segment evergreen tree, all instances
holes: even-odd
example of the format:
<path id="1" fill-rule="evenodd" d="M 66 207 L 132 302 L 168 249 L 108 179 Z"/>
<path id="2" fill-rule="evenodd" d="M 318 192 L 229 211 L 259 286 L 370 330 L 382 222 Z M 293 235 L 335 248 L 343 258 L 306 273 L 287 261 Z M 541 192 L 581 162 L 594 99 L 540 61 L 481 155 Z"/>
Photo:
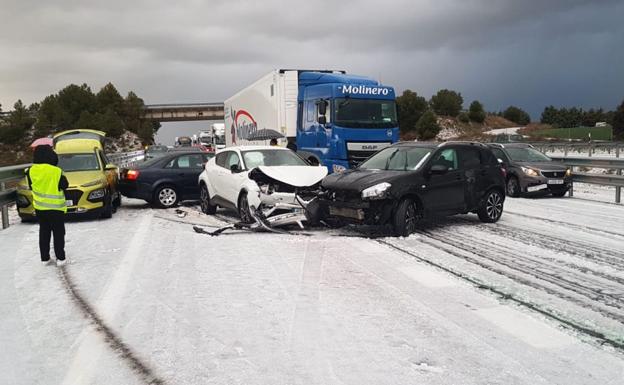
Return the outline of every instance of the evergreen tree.
<path id="1" fill-rule="evenodd" d="M 399 124 L 401 132 L 408 132 L 416 130 L 416 124 L 422 115 L 429 107 L 425 98 L 417 95 L 417 93 L 408 89 L 403 92 L 401 96 L 397 97 L 396 101 L 399 114 Z"/>
<path id="2" fill-rule="evenodd" d="M 482 104 L 477 100 L 475 100 L 470 104 L 469 111 L 469 119 L 475 122 L 479 123 L 483 123 L 485 120 L 486 116 L 484 108 Z"/>
<path id="3" fill-rule="evenodd" d="M 416 129 L 418 136 L 419 140 L 430 140 L 435 138 L 440 131 L 440 127 L 437 122 L 437 118 L 435 114 L 431 110 L 427 110 L 421 117 L 416 124 Z"/>
<path id="4" fill-rule="evenodd" d="M 445 89 L 438 91 L 438 93 L 432 97 L 430 101 L 430 105 L 434 112 L 439 115 L 456 117 L 462 109 L 463 99 L 460 93 L 450 90 Z"/>

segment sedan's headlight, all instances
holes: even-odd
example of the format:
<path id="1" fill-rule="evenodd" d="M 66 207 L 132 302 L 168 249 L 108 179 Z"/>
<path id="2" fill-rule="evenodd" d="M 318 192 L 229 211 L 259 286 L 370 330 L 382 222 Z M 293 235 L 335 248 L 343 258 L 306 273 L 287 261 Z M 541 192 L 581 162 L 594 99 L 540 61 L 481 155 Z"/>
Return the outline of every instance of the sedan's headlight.
<path id="1" fill-rule="evenodd" d="M 105 194 L 105 190 L 103 189 L 99 189 L 91 192 L 88 197 L 89 200 L 98 199 L 103 198 Z"/>
<path id="2" fill-rule="evenodd" d="M 566 177 L 570 177 L 572 175 L 572 171 L 569 167 L 568 169 L 566 169 L 565 175 Z"/>
<path id="3" fill-rule="evenodd" d="M 362 199 L 381 199 L 385 197 L 388 189 L 391 187 L 391 183 L 383 182 L 376 185 L 369 187 L 362 191 Z"/>
<path id="4" fill-rule="evenodd" d="M 531 176 L 539 176 L 539 174 L 537 170 L 530 168 L 525 167 L 521 167 L 522 170 L 526 175 Z"/>
<path id="5" fill-rule="evenodd" d="M 81 185 L 81 187 L 90 187 L 102 184 L 104 184 L 104 181 L 102 179 L 98 179 Z"/>

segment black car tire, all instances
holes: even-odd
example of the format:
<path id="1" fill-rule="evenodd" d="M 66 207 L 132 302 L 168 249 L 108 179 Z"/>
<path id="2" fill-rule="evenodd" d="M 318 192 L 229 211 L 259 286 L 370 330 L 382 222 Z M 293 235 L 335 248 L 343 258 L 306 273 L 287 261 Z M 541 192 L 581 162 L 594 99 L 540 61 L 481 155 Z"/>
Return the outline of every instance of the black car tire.
<path id="1" fill-rule="evenodd" d="M 122 204 L 122 198 L 121 193 L 117 192 L 117 197 L 113 202 L 114 207 L 115 209 L 119 208 Z"/>
<path id="2" fill-rule="evenodd" d="M 479 218 L 482 222 L 489 223 L 494 223 L 498 221 L 502 215 L 503 209 L 504 198 L 501 193 L 497 190 L 489 190 L 486 194 L 482 201 L 480 206 L 477 212 Z"/>
<path id="3" fill-rule="evenodd" d="M 422 219 L 422 211 L 418 204 L 413 199 L 406 198 L 401 201 L 397 207 L 393 220 L 393 231 L 395 236 L 408 236 L 416 230 L 418 225 Z"/>
<path id="4" fill-rule="evenodd" d="M 553 191 L 552 194 L 553 197 L 564 197 L 567 192 L 567 190 L 563 190 L 561 191 Z"/>
<path id="5" fill-rule="evenodd" d="M 157 188 L 154 194 L 153 203 L 162 208 L 168 208 L 175 207 L 179 200 L 179 196 L 177 191 L 174 186 L 170 185 L 162 185 Z"/>
<path id="6" fill-rule="evenodd" d="M 511 197 L 519 197 L 520 195 L 520 186 L 518 178 L 516 176 L 512 176 L 507 180 L 506 189 L 507 195 Z"/>
<path id="7" fill-rule="evenodd" d="M 110 195 L 111 194 L 106 194 L 105 198 L 104 199 L 104 204 L 103 209 L 101 214 L 101 218 L 108 219 L 112 217 L 113 213 L 113 206 L 112 199 Z"/>
<path id="8" fill-rule="evenodd" d="M 247 197 L 247 192 L 243 191 L 240 195 L 238 203 L 238 208 L 239 216 L 241 220 L 241 222 L 246 223 L 253 223 L 254 221 L 251 215 L 250 210 L 250 209 Z"/>
<path id="9" fill-rule="evenodd" d="M 202 183 L 201 187 L 200 188 L 200 203 L 201 209 L 204 214 L 213 215 L 215 214 L 217 210 L 217 206 L 212 204 L 210 198 L 208 190 L 206 185 Z"/>

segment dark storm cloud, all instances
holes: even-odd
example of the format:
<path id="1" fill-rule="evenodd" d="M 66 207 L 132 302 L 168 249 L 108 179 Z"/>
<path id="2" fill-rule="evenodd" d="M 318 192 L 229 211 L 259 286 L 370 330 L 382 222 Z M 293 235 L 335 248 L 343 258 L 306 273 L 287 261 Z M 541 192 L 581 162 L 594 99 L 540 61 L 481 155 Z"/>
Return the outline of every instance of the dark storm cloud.
<path id="1" fill-rule="evenodd" d="M 23 0 L 4 2 L 2 8 L 3 22 L 0 26 L 2 57 L 0 61 L 0 101 L 6 108 L 18 98 L 32 103 L 70 83 L 89 83 L 96 89 L 111 80 L 123 92 L 133 89 L 148 102 L 205 101 L 221 100 L 269 70 L 277 67 L 338 68 L 377 77 L 401 90 L 411 88 L 427 96 L 442 88 L 453 88 L 461 91 L 467 100 L 481 99 L 492 111 L 513 103 L 529 109 L 535 117 L 545 104 L 614 107 L 624 96 L 624 51 L 623 1 L 546 0 L 504 1 L 479 0 L 393 1 L 226 1 L 112 1 L 87 4 L 84 0 L 46 2 Z"/>

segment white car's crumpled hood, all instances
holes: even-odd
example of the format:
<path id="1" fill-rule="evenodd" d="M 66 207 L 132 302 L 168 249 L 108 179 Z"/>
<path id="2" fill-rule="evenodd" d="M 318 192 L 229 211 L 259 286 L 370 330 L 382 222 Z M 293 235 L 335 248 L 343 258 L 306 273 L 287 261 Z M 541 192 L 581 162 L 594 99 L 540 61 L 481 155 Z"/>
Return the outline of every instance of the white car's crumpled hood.
<path id="1" fill-rule="evenodd" d="M 304 187 L 311 186 L 319 182 L 327 175 L 328 171 L 326 167 L 318 166 L 258 166 L 258 169 L 271 178 L 296 187 Z"/>

